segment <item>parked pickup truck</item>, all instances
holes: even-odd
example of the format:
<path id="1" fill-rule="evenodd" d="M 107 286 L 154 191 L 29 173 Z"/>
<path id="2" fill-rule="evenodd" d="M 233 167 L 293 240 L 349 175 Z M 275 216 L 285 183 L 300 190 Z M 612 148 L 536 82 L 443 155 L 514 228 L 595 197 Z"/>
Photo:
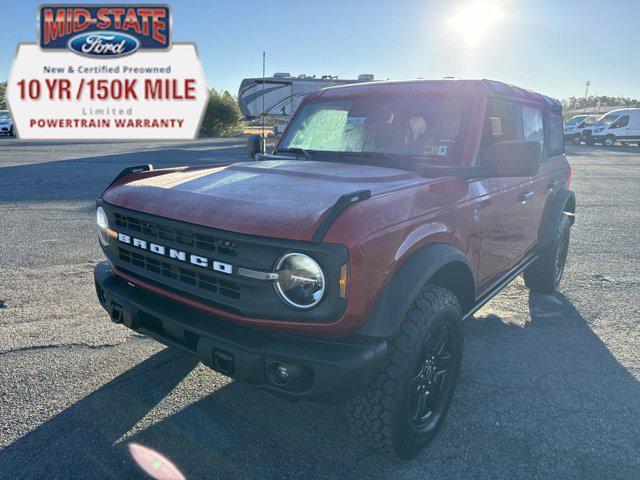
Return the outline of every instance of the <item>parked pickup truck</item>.
<path id="1" fill-rule="evenodd" d="M 99 242 L 108 260 L 94 267 L 97 298 L 115 322 L 195 356 L 218 372 L 290 399 L 345 403 L 355 432 L 372 446 L 392 452 L 405 459 L 417 454 L 438 432 L 449 409 L 460 372 L 463 349 L 463 322 L 521 273 L 530 290 L 549 293 L 558 288 L 564 269 L 575 208 L 574 194 L 569 188 L 571 170 L 564 154 L 561 106 L 556 100 L 500 82 L 450 80 L 367 83 L 324 89 L 305 98 L 272 153 L 252 162 L 155 170 L 150 165 L 125 169 L 96 201 Z"/>

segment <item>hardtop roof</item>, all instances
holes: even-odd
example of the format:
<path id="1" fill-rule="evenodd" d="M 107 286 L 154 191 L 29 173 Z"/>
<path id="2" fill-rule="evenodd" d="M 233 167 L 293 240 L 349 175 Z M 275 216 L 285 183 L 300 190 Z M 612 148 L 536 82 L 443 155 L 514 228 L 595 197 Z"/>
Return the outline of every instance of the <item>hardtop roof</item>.
<path id="1" fill-rule="evenodd" d="M 359 93 L 382 93 L 389 90 L 401 90 L 405 88 L 417 89 L 423 86 L 429 86 L 444 93 L 455 93 L 465 86 L 469 85 L 484 89 L 490 97 L 534 103 L 547 108 L 560 111 L 562 107 L 559 101 L 551 97 L 539 93 L 502 82 L 491 80 L 458 79 L 426 80 L 418 80 L 383 81 L 362 83 L 328 87 L 322 90 L 322 96 L 335 94 L 339 95 L 351 91 Z"/>

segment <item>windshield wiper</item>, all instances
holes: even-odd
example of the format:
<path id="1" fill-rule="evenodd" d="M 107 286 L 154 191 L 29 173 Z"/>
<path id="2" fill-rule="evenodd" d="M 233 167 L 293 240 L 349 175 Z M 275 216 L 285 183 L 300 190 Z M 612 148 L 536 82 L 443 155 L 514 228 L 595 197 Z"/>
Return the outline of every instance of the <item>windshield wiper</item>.
<path id="1" fill-rule="evenodd" d="M 363 158 L 376 165 L 397 167 L 403 169 L 412 169 L 419 165 L 429 164 L 431 162 L 425 162 L 425 159 L 422 157 L 406 155 L 398 155 L 382 152 L 368 152 L 340 152 L 347 156 L 352 156 L 358 158 Z"/>
<path id="2" fill-rule="evenodd" d="M 274 153 L 274 154 L 287 153 L 292 153 L 297 155 L 302 154 L 306 159 L 311 160 L 314 152 L 302 148 L 294 147 L 289 147 L 291 148 L 287 148 L 277 149 Z"/>

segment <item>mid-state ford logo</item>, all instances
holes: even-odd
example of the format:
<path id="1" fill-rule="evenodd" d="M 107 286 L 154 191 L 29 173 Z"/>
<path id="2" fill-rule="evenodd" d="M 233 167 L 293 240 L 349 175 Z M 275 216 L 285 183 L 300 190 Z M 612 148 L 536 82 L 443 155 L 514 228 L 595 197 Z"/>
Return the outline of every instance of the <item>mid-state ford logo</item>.
<path id="1" fill-rule="evenodd" d="M 171 47 L 171 12 L 167 5 L 79 5 L 42 5 L 39 11 L 39 47 L 46 50 L 69 49 L 78 54 L 103 58 L 129 55 L 139 50 L 165 50 Z"/>
<path id="2" fill-rule="evenodd" d="M 134 37 L 130 35 L 111 31 L 97 32 L 83 33 L 75 36 L 68 41 L 68 48 L 77 53 L 83 55 L 101 57 L 120 57 L 132 54 L 140 48 L 140 42 Z"/>

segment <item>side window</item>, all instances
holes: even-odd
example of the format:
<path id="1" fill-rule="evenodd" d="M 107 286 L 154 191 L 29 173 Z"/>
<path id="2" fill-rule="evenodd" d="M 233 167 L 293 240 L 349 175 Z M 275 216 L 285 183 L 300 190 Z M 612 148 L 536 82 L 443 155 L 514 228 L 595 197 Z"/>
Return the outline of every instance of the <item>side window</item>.
<path id="1" fill-rule="evenodd" d="M 512 104 L 495 101 L 489 101 L 487 108 L 487 117 L 485 121 L 483 143 L 485 148 L 500 141 L 507 140 L 519 140 L 518 125 L 518 111 L 516 106 Z"/>
<path id="2" fill-rule="evenodd" d="M 588 117 L 584 122 L 586 126 L 591 126 L 595 124 L 597 120 L 597 118 L 595 117 Z"/>
<path id="3" fill-rule="evenodd" d="M 559 112 L 549 112 L 548 118 L 549 134 L 549 155 L 558 155 L 564 153 L 564 137 L 563 132 L 562 117 Z"/>
<path id="4" fill-rule="evenodd" d="M 629 115 L 625 115 L 620 117 L 617 121 L 612 124 L 610 128 L 620 128 L 628 126 L 629 122 Z"/>
<path id="5" fill-rule="evenodd" d="M 542 111 L 536 108 L 522 107 L 523 132 L 525 141 L 535 140 L 542 142 L 544 141 L 544 133 Z"/>
<path id="6" fill-rule="evenodd" d="M 528 141 L 537 141 L 541 143 L 543 152 L 544 152 L 544 140 L 545 136 L 544 131 L 542 110 L 536 108 L 526 107 L 522 107 L 523 140 Z M 544 153 L 541 159 L 541 161 L 544 157 Z"/>

